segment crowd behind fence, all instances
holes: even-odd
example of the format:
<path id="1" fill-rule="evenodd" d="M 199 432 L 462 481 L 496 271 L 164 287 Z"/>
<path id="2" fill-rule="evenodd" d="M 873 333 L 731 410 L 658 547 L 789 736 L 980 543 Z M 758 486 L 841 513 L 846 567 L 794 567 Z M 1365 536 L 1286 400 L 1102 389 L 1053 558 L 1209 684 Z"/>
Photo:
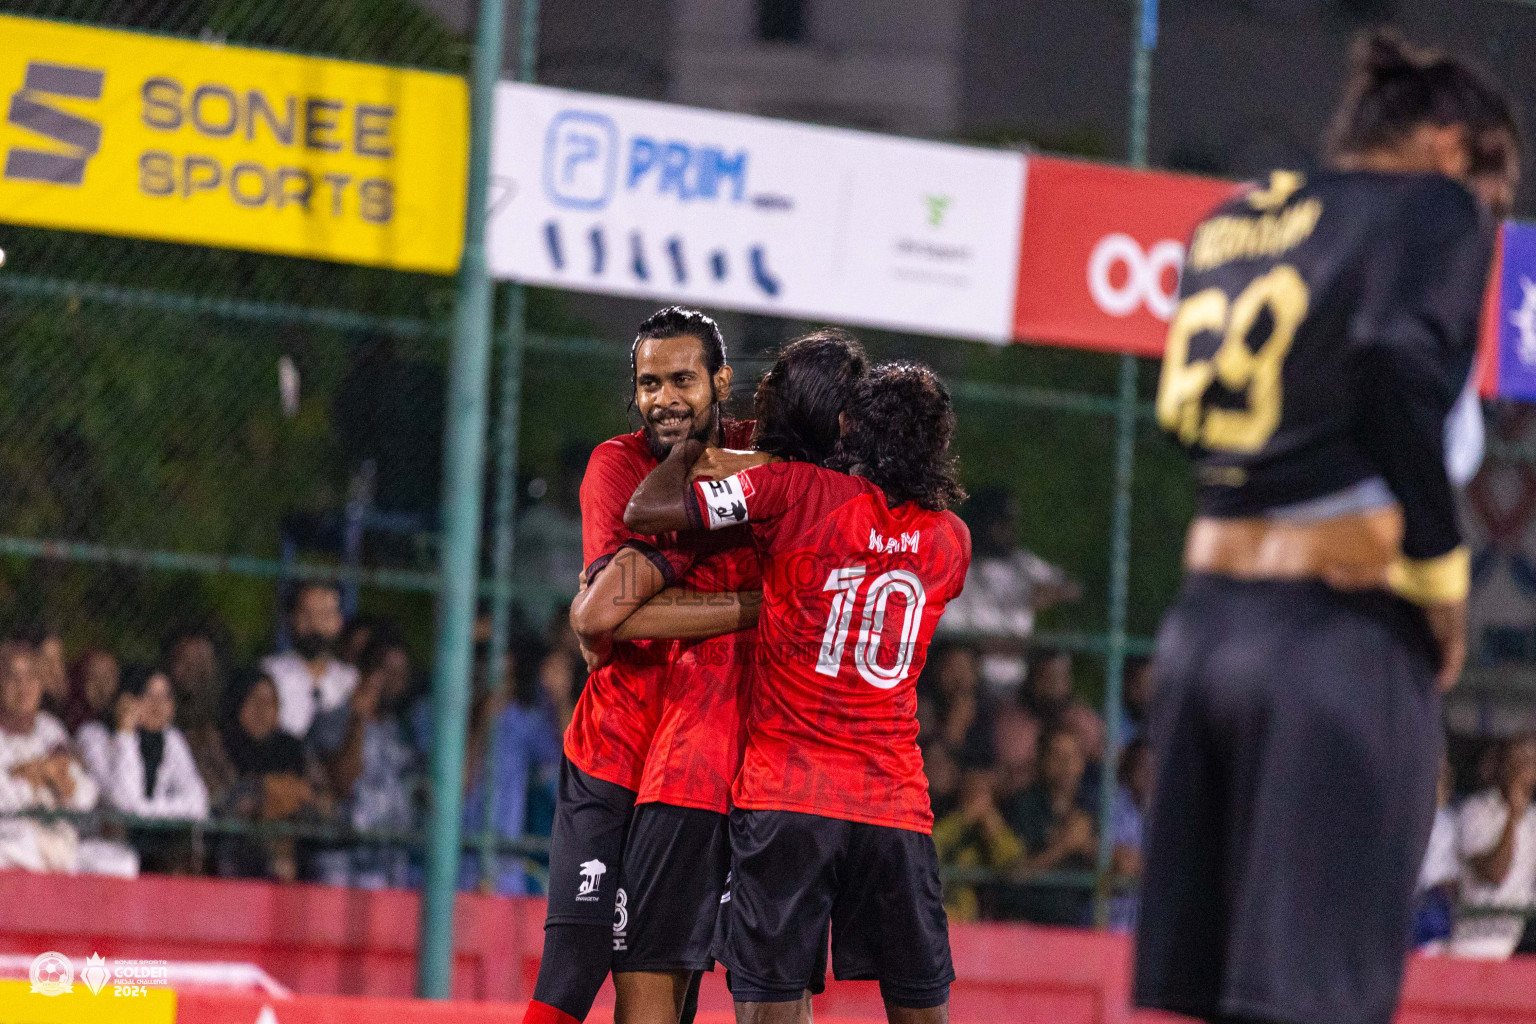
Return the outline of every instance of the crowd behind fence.
<path id="1" fill-rule="evenodd" d="M 0 863 L 43 870 L 166 871 L 371 886 L 419 884 L 429 706 L 424 687 L 435 597 L 450 282 L 443 278 L 62 232 L 7 228 L 0 298 L 0 618 Z M 1151 779 L 1143 732 L 1150 679 L 1146 638 L 1177 584 L 1179 535 L 1192 507 L 1182 459 L 1145 429 L 1137 436 L 1130 572 L 1130 661 L 1122 705 L 1094 709 L 1104 689 L 1115 429 L 1115 360 L 1093 354 L 980 347 L 867 331 L 872 356 L 916 356 L 947 375 L 960 408 L 958 449 L 975 502 L 967 513 L 999 583 L 972 582 L 933 650 L 920 686 L 921 734 L 953 916 L 1087 925 L 1094 891 L 1109 894 L 1112 926 L 1133 922 L 1141 811 Z M 627 349 L 621 337 L 599 338 L 578 301 L 530 290 L 520 409 L 519 528 L 511 580 L 486 580 L 481 591 L 511 586 L 521 619 L 493 693 L 484 635 L 465 768 L 463 887 L 506 893 L 540 892 L 560 735 L 585 674 L 563 614 L 581 561 L 571 488 L 590 444 L 627 428 Z M 0 0 L 0 11 L 190 34 L 335 56 L 464 71 L 467 46 L 407 1 L 292 6 L 113 0 Z M 1459 779 L 1472 802 L 1437 818 L 1437 868 L 1426 873 L 1425 940 L 1443 941 L 1454 918 L 1502 917 L 1483 908 L 1532 903 L 1529 877 L 1481 893 L 1461 820 L 1504 788 L 1517 743 Z M 726 321 L 740 380 L 750 380 L 797 324 L 738 317 Z M 1536 875 L 1536 817 L 1527 812 L 1520 869 Z M 1121 736 L 1120 770 L 1105 778 L 1111 720 Z M 1107 823 L 1113 855 L 1104 873 L 1095 856 Z M 326 619 L 322 647 L 310 658 L 314 618 Z M 1140 374 L 1141 419 L 1154 375 Z M 1102 822 L 1095 808 L 1108 790 L 1113 814 Z"/>

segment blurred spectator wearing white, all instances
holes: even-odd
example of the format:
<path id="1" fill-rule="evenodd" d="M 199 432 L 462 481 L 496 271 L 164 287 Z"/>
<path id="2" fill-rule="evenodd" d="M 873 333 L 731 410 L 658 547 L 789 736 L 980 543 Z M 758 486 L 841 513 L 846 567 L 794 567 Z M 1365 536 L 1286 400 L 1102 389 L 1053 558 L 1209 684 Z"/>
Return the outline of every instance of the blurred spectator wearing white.
<path id="1" fill-rule="evenodd" d="M 1443 758 L 1437 789 L 1437 806 L 1435 818 L 1417 886 L 1413 945 L 1422 952 L 1433 954 L 1443 952 L 1452 933 L 1453 915 L 1461 869 L 1458 853 L 1457 817 L 1450 805 L 1452 778 L 1449 762 Z"/>
<path id="2" fill-rule="evenodd" d="M 0 644 L 0 815 L 37 809 L 87 811 L 94 809 L 100 792 L 81 764 L 69 754 L 69 737 L 59 719 L 41 710 L 42 688 L 30 646 L 18 643 Z M 82 841 L 73 825 L 63 820 L 49 824 L 28 818 L 0 817 L 0 867 L 73 873 L 88 871 L 133 877 L 137 872 L 137 860 L 129 850 L 94 841 Z"/>
<path id="3" fill-rule="evenodd" d="M 359 657 L 360 681 L 346 705 L 317 715 L 309 739 L 330 771 L 331 784 L 338 797 L 340 818 L 352 829 L 407 833 L 415 826 L 413 787 L 416 753 L 404 715 L 411 682 L 411 665 L 406 647 L 376 627 L 373 639 Z M 317 853 L 315 871 L 323 883 L 371 889 L 408 886 L 409 852 L 405 848 L 370 844 Z"/>
<path id="4" fill-rule="evenodd" d="M 65 724 L 72 729 L 79 756 L 90 777 L 104 790 L 109 787 L 111 738 L 116 719 L 116 705 L 119 698 L 121 673 L 117 659 L 107 651 L 91 650 L 82 655 L 71 672 L 71 691 Z"/>
<path id="5" fill-rule="evenodd" d="M 195 764 L 186 737 L 174 725 L 175 703 L 168 674 L 156 671 L 131 680 L 119 702 L 120 711 L 111 749 L 110 783 L 107 791 L 114 806 L 125 813 L 140 817 L 195 820 L 207 819 L 209 811 L 208 793 Z"/>
<path id="6" fill-rule="evenodd" d="M 344 706 L 358 683 L 358 670 L 339 659 L 336 648 L 344 626 L 339 589 L 331 584 L 311 581 L 300 584 L 292 595 L 289 612 L 292 650 L 264 658 L 260 668 L 275 684 L 279 700 L 279 722 L 284 732 L 301 739 L 306 736 L 317 712 L 328 711 Z"/>
<path id="7" fill-rule="evenodd" d="M 1500 760 L 1498 785 L 1466 799 L 1459 816 L 1458 826 L 1461 861 L 1461 904 L 1463 908 L 1511 908 L 1519 911 L 1531 905 L 1536 887 L 1536 813 L 1531 806 L 1536 787 L 1536 736 L 1520 736 L 1505 742 Z M 1450 949 L 1454 956 L 1501 959 L 1511 957 L 1524 931 L 1524 918 L 1518 915 L 1471 916 L 1459 915 L 1453 930 Z"/>
<path id="8" fill-rule="evenodd" d="M 66 714 L 69 685 L 67 675 L 64 641 L 55 623 L 43 621 L 34 625 L 26 638 L 32 649 L 34 669 L 42 688 L 42 709 L 57 718 L 63 719 Z"/>
<path id="9" fill-rule="evenodd" d="M 949 603 L 938 628 L 940 632 L 963 635 L 981 642 L 981 675 L 989 685 L 1005 689 L 1019 686 L 1027 672 L 1027 652 L 1034 630 L 1036 613 L 1058 603 L 1076 601 L 1082 590 L 1064 571 L 1017 545 L 1019 503 L 1004 487 L 990 486 L 977 489 L 963 511 L 972 532 L 973 556 L 961 595 Z"/>

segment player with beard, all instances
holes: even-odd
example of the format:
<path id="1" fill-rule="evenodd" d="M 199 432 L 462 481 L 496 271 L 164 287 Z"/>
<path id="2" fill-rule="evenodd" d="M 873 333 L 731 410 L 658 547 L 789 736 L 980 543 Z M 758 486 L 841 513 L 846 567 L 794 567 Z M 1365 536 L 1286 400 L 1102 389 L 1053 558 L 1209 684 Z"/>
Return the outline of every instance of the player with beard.
<path id="1" fill-rule="evenodd" d="M 1157 398 L 1158 422 L 1192 452 L 1198 484 L 1197 513 L 1185 545 L 1186 580 L 1158 635 L 1150 740 L 1158 761 L 1147 830 L 1135 973 L 1137 1004 L 1213 1021 L 1388 1024 L 1399 1000 L 1417 877 L 1431 828 L 1443 738 L 1439 695 L 1462 670 L 1470 558 L 1460 536 L 1447 457 L 1450 412 L 1469 382 L 1496 216 L 1507 212 L 1519 172 L 1518 134 L 1509 101 L 1495 84 L 1457 58 L 1415 50 L 1387 33 L 1362 39 L 1334 129 L 1327 168 L 1305 175 L 1285 171 L 1224 205 L 1193 232 Z"/>
<path id="2" fill-rule="evenodd" d="M 890 1021 L 911 1024 L 945 1021 L 952 969 L 927 789 L 917 742 L 915 683 L 941 611 L 962 588 L 971 553 L 968 530 L 946 507 L 963 497 L 950 450 L 955 421 L 948 391 L 930 369 L 889 363 L 871 370 L 855 387 L 833 463 L 847 473 L 805 462 L 775 462 L 689 483 L 703 446 L 694 440 L 679 446 L 636 489 L 624 519 L 635 531 L 731 530 L 746 522 L 764 559 L 758 667 L 748 702 L 744 759 L 732 791 L 730 883 L 721 905 L 714 952 L 727 965 L 739 1021 L 789 1022 L 799 1019 L 831 925 L 833 967 L 838 979 L 878 979 Z"/>
<path id="3" fill-rule="evenodd" d="M 637 608 L 666 587 L 686 583 L 697 562 L 717 555 L 725 560 L 709 568 L 710 580 L 728 580 L 731 591 L 755 589 L 758 573 L 750 548 L 731 544 L 681 546 L 627 529 L 621 517 L 633 487 L 678 443 L 689 439 L 740 448 L 749 440 L 751 426 L 721 419 L 720 405 L 729 395 L 732 379 L 720 330 L 712 319 L 698 311 L 669 306 L 641 323 L 631 353 L 633 406 L 643 422 L 640 430 L 608 440 L 593 451 L 580 490 L 585 568 L 582 591 L 570 610 L 573 628 L 607 663 L 589 676 L 566 732 L 550 855 L 549 891 L 544 950 L 534 994 L 523 1020 L 532 1024 L 570 1024 L 585 1018 L 614 958 L 617 900 L 627 836 L 648 753 L 660 719 L 664 686 L 677 648 L 675 642 L 615 639 L 614 632 Z M 703 620 L 703 637 L 750 625 L 734 598 L 710 602 L 679 602 L 673 615 Z M 676 1004 L 668 987 L 665 1000 L 675 1017 Z"/>
<path id="4" fill-rule="evenodd" d="M 704 608 L 725 603 L 719 616 L 755 627 L 758 593 L 730 594 L 744 585 L 759 588 L 755 548 L 700 556 L 684 579 L 686 591 L 667 589 L 614 629 L 618 639 L 685 638 L 673 651 L 663 691 L 660 721 L 650 744 L 625 853 L 614 933 L 615 1017 L 622 1024 L 672 1024 L 679 1019 L 678 997 L 689 992 L 681 1017 L 690 1020 L 702 972 L 713 968 L 711 949 L 715 922 L 729 867 L 728 815 L 731 788 L 742 760 L 742 710 L 754 663 L 755 628 L 694 640 L 712 627 Z M 823 465 L 834 454 L 840 435 L 840 418 L 866 365 L 863 347 L 847 332 L 826 328 L 788 344 L 765 375 L 755 394 L 754 452 L 710 450 L 708 468 L 721 476 L 772 460 Z M 821 991 L 825 968 L 813 972 L 806 995 Z M 708 543 L 707 534 L 685 537 L 682 544 Z M 715 537 L 743 534 L 728 529 Z"/>

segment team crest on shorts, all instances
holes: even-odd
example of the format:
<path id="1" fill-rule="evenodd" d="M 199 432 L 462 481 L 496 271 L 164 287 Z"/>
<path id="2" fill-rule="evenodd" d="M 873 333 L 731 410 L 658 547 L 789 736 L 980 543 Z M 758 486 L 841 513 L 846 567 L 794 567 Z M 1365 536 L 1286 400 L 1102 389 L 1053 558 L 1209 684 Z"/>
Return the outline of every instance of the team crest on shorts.
<path id="1" fill-rule="evenodd" d="M 591 859 L 579 865 L 582 876 L 582 880 L 577 890 L 576 899 L 580 901 L 594 901 L 598 899 L 597 893 L 602 875 L 606 872 L 607 868 L 603 862 L 597 859 Z"/>

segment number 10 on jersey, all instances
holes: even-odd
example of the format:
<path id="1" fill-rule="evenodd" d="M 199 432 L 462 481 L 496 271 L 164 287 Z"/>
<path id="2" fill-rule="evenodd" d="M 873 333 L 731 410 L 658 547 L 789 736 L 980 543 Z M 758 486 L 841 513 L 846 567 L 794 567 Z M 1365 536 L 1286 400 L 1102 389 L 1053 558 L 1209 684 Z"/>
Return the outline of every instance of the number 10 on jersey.
<path id="1" fill-rule="evenodd" d="M 854 655 L 855 665 L 863 680 L 880 689 L 890 689 L 902 682 L 910 672 L 926 598 L 922 582 L 913 572 L 898 569 L 888 571 L 875 578 L 866 593 Z M 867 568 L 862 564 L 833 569 L 822 590 L 834 593 L 815 671 L 835 678 L 840 670 L 856 603 L 866 578 Z M 883 637 L 888 603 L 893 595 L 900 597 L 904 605 L 895 663 L 888 667 L 877 663 Z"/>

